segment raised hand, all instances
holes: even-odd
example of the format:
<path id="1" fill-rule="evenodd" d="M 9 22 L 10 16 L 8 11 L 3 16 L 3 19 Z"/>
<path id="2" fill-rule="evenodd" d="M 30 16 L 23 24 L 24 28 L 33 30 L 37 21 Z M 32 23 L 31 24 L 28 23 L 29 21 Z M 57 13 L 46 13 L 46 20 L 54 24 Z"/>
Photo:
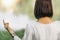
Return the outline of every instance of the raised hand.
<path id="1" fill-rule="evenodd" d="M 8 29 L 7 28 L 9 27 L 9 23 L 6 23 L 3 19 L 4 28 Z"/>
<path id="2" fill-rule="evenodd" d="M 9 23 L 6 23 L 3 19 L 4 28 L 12 35 L 10 36 L 14 36 L 14 31 L 13 31 L 11 27 L 10 29 Z"/>

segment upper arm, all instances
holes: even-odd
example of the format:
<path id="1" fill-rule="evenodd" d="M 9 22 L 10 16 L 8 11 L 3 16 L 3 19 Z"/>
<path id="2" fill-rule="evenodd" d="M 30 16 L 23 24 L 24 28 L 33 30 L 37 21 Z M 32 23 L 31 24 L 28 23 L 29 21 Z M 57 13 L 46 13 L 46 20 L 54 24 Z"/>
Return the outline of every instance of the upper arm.
<path id="1" fill-rule="evenodd" d="M 23 40 L 32 40 L 32 36 L 33 32 L 31 25 L 27 25 L 25 31 L 24 35 Z"/>

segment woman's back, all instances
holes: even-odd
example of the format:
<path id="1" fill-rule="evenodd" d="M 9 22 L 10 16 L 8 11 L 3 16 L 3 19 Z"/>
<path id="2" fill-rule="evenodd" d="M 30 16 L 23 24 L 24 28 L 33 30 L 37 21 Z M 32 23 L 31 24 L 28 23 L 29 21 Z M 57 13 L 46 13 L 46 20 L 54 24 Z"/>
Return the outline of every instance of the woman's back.
<path id="1" fill-rule="evenodd" d="M 35 40 L 58 40 L 60 35 L 60 29 L 59 25 L 60 25 L 59 21 L 56 21 L 50 24 L 44 24 L 36 22 L 33 22 L 29 24 L 31 29 L 30 31 L 34 32 L 32 34 L 32 39 Z M 28 26 L 28 28 L 29 28 L 29 27 Z"/>

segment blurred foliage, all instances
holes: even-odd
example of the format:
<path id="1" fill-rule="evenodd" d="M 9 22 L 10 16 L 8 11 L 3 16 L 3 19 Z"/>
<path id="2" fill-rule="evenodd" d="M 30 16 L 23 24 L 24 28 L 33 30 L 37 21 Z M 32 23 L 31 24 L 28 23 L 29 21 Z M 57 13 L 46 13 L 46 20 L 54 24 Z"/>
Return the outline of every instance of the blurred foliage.
<path id="1" fill-rule="evenodd" d="M 33 0 L 25 0 L 22 2 L 24 3 L 17 6 L 19 11 L 19 13 L 18 14 L 16 13 L 18 16 L 20 13 L 28 15 L 30 18 L 31 19 L 35 20 L 33 19 L 35 19 L 34 14 L 34 10 L 33 5 L 34 7 L 33 3 L 34 4 Z M 60 16 L 59 18 L 60 14 L 60 3 L 59 5 L 60 0 L 52 0 L 53 7 L 53 11 L 54 15 L 53 16 L 53 20 L 60 20 Z"/>
<path id="2" fill-rule="evenodd" d="M 27 15 L 30 19 L 33 19 L 34 21 L 35 17 L 34 17 L 34 7 L 33 6 L 34 6 L 34 1 L 33 0 L 23 0 L 22 3 L 18 3 L 13 7 L 14 8 L 14 15 L 18 16 L 18 15 L 23 14 Z M 53 12 L 54 12 L 53 20 L 60 20 L 59 15 L 60 14 L 60 4 L 59 4 L 60 0 L 52 0 L 52 4 L 53 4 Z M 0 10 L 6 11 L 6 8 L 4 7 L 4 5 L 0 5 L 1 8 L 0 8 Z M 3 6 L 3 7 L 2 7 Z M 15 8 L 14 7 L 15 7 Z"/>
<path id="3" fill-rule="evenodd" d="M 54 17 L 53 15 L 53 20 L 60 20 L 60 3 L 59 5 L 60 0 L 52 0 L 53 7 L 53 11 Z"/>
<path id="4" fill-rule="evenodd" d="M 22 39 L 24 35 L 25 29 L 20 29 L 22 30 L 19 30 L 15 32 L 17 36 L 18 36 Z"/>
<path id="5" fill-rule="evenodd" d="M 18 16 L 20 13 L 27 15 L 32 19 L 34 19 L 34 13 L 33 2 L 34 4 L 33 0 L 25 0 L 24 3 L 17 6 L 19 11 L 19 12 Z"/>
<path id="6" fill-rule="evenodd" d="M 0 31 L 0 40 L 12 40 L 12 38 L 7 31 Z"/>
<path id="7" fill-rule="evenodd" d="M 0 40 L 13 40 L 13 39 L 9 33 L 10 32 L 4 31 L 0 31 Z M 22 39 L 23 35 L 24 35 L 24 31 L 26 30 L 23 29 L 21 30 L 15 31 L 16 35 Z"/>
<path id="8" fill-rule="evenodd" d="M 17 5 L 18 11 L 19 12 L 14 11 L 14 15 L 18 15 L 17 16 L 22 13 L 23 14 L 24 14 L 28 15 L 31 19 L 35 19 L 34 14 L 33 1 L 34 0 L 24 0 L 22 4 Z M 53 0 L 53 9 L 54 13 L 53 20 L 60 20 L 60 2 L 59 4 L 60 0 Z M 6 31 L 0 31 L 0 40 L 12 40 L 12 38 L 8 32 Z M 20 30 L 19 30 L 15 32 L 17 36 L 18 35 L 21 39 L 22 38 L 24 33 L 24 29 Z M 5 8 L 4 9 L 5 11 Z"/>

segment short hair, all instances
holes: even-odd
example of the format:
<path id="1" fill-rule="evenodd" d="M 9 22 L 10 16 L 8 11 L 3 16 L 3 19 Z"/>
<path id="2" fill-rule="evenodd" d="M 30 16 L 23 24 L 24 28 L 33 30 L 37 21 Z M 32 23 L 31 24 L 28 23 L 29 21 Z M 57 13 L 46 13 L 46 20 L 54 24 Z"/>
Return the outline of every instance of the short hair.
<path id="1" fill-rule="evenodd" d="M 35 17 L 38 19 L 44 17 L 52 17 L 53 15 L 52 3 L 51 0 L 36 0 L 35 4 L 34 13 Z"/>

